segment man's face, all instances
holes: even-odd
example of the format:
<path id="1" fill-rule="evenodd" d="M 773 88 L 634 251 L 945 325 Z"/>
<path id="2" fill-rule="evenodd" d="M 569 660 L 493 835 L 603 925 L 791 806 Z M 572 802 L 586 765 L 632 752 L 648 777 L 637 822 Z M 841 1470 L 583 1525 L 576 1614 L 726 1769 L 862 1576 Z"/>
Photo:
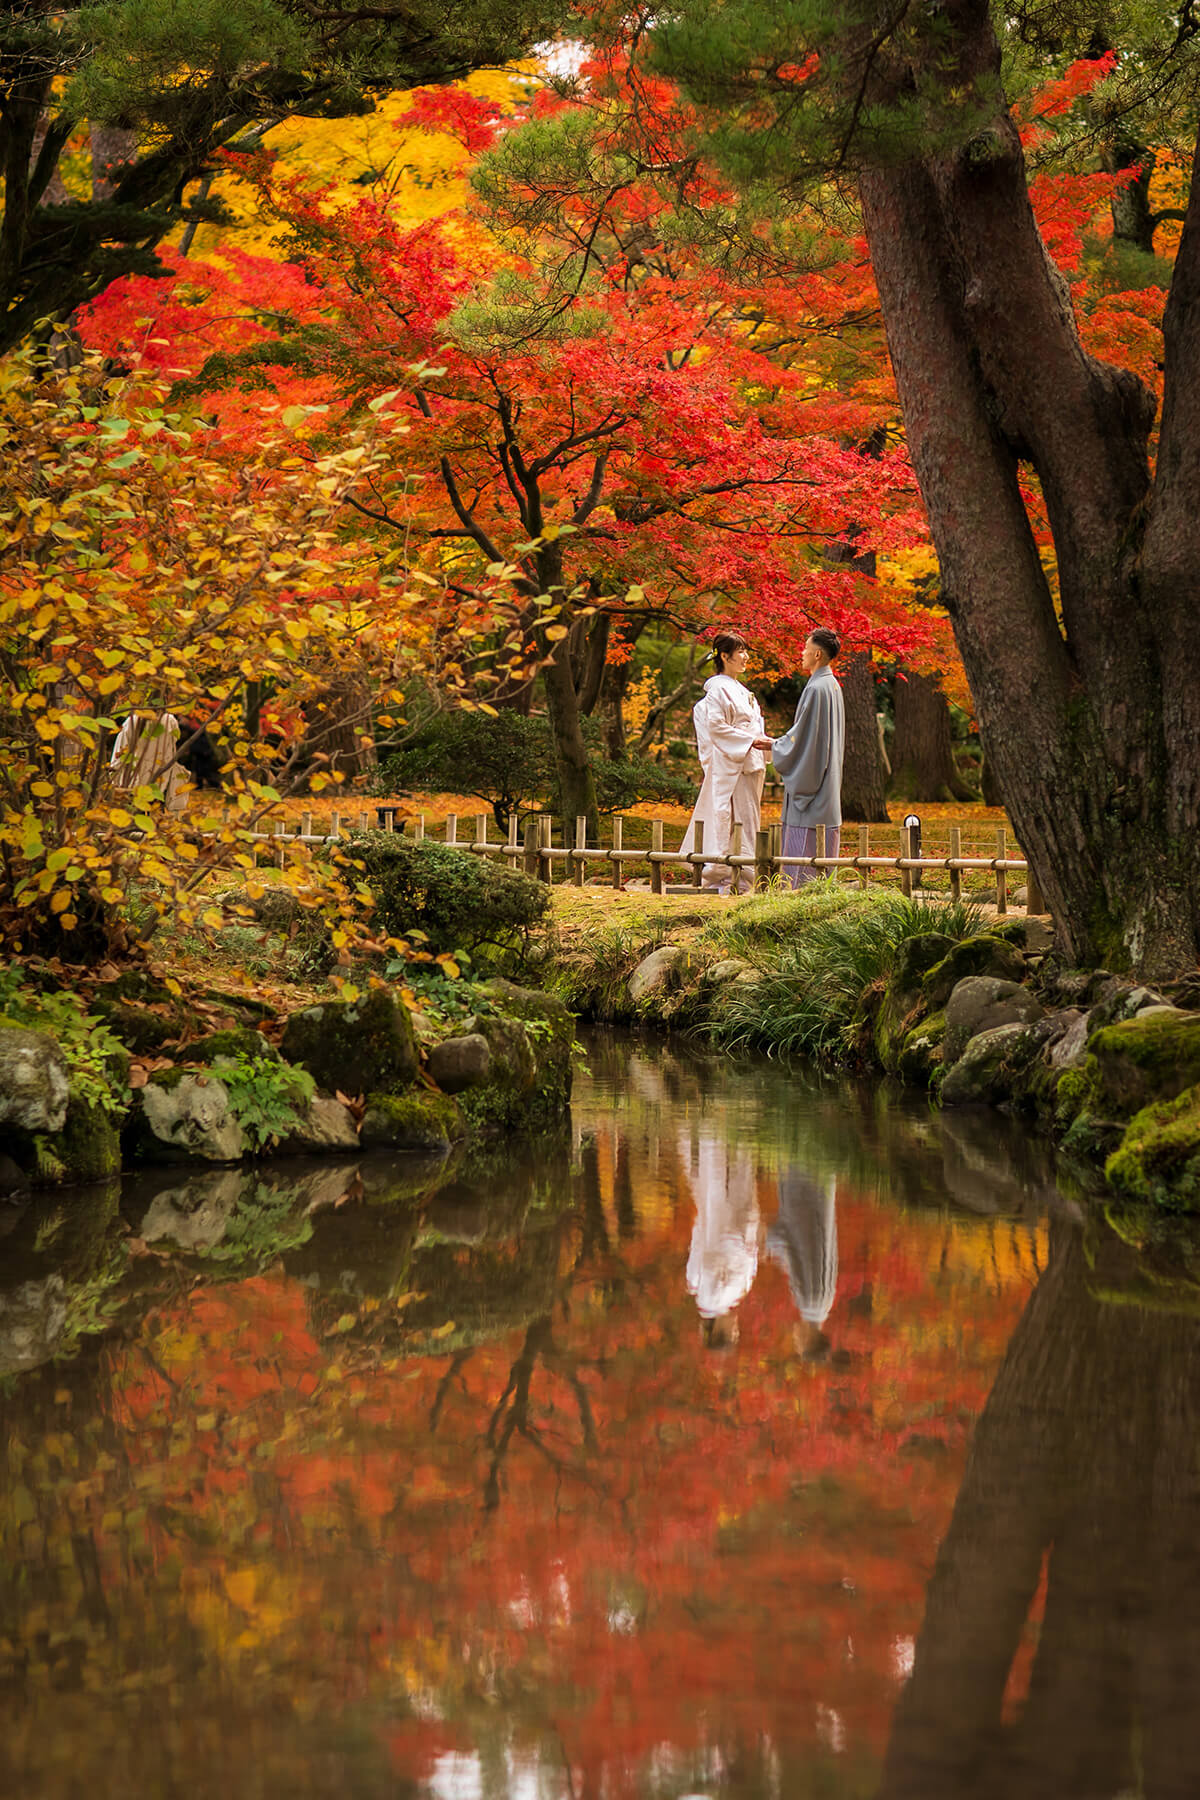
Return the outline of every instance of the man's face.
<path id="1" fill-rule="evenodd" d="M 806 641 L 802 652 L 801 665 L 805 675 L 811 675 L 817 669 L 823 665 L 826 659 L 822 651 L 811 635 Z"/>

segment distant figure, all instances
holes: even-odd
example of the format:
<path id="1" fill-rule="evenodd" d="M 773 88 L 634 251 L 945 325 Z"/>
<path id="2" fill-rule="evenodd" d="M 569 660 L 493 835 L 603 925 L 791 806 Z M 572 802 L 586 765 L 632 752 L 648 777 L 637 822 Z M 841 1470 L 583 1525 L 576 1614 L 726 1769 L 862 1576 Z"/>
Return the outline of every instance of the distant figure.
<path id="1" fill-rule="evenodd" d="M 836 1222 L 836 1179 L 830 1176 L 821 1184 L 797 1171 L 789 1171 L 780 1178 L 778 1215 L 766 1235 L 767 1255 L 787 1272 L 792 1298 L 802 1323 L 796 1333 L 797 1349 L 811 1357 L 822 1356 L 829 1348 L 822 1329 L 836 1298 L 838 1264 Z"/>
<path id="2" fill-rule="evenodd" d="M 197 720 L 185 719 L 180 723 L 184 748 L 179 751 L 179 759 L 197 788 L 220 790 L 223 786 L 221 771 L 221 759 L 214 743 L 207 731 Z"/>
<path id="3" fill-rule="evenodd" d="M 694 850 L 697 823 L 704 825 L 702 851 L 727 854 L 734 822 L 742 824 L 742 853 L 752 857 L 760 822 L 766 751 L 770 746 L 758 701 L 739 679 L 750 661 L 746 640 L 734 632 L 724 632 L 715 637 L 712 652 L 716 673 L 707 679 L 703 695 L 692 711 L 704 781 L 680 849 L 686 854 Z M 753 885 L 751 869 L 732 871 L 727 865 L 705 863 L 702 879 L 703 889 L 716 894 L 750 891 Z"/>
<path id="4" fill-rule="evenodd" d="M 133 713 L 124 721 L 115 742 L 110 762 L 115 788 L 128 792 L 142 786 L 159 786 L 168 812 L 180 812 L 185 807 L 187 784 L 177 757 L 180 734 L 179 722 L 174 714 L 165 711 L 157 716 Z"/>
<path id="5" fill-rule="evenodd" d="M 841 788 L 845 735 L 843 694 L 830 666 L 840 649 L 840 639 L 830 630 L 820 627 L 807 638 L 802 655 L 802 668 L 809 678 L 800 697 L 792 729 L 773 743 L 773 762 L 784 788 L 782 850 L 784 858 L 816 855 L 816 826 L 826 826 L 826 855 L 836 857 L 839 853 L 841 814 Z M 787 871 L 793 889 L 827 872 L 810 867 L 793 867 Z"/>
<path id="6" fill-rule="evenodd" d="M 736 1343 L 738 1334 L 734 1311 L 753 1285 L 758 1265 L 761 1218 L 756 1196 L 754 1169 L 750 1156 L 722 1137 L 702 1137 L 687 1148 L 696 1214 L 686 1272 L 687 1289 L 695 1297 L 706 1343 L 713 1347 Z"/>

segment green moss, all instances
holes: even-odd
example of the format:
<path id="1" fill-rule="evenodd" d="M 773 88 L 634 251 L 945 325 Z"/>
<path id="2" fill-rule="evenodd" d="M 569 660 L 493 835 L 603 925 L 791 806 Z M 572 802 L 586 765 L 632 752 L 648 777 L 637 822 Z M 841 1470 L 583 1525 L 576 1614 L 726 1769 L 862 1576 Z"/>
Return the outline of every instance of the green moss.
<path id="1" fill-rule="evenodd" d="M 1128 1118 L 1144 1107 L 1173 1097 L 1200 1081 L 1200 1014 L 1187 1012 L 1151 1013 L 1101 1029 L 1091 1037 L 1084 1067 L 1091 1069 L 1100 1109 L 1109 1117 Z"/>
<path id="2" fill-rule="evenodd" d="M 276 1053 L 262 1033 L 251 1028 L 231 1028 L 216 1032 L 187 1045 L 177 1053 L 182 1061 L 211 1065 L 218 1056 L 235 1059 L 240 1055 L 250 1059 L 275 1057 Z"/>
<path id="3" fill-rule="evenodd" d="M 102 1108 L 72 1098 L 62 1131 L 51 1134 L 40 1134 L 34 1138 L 35 1180 L 40 1184 L 92 1183 L 119 1174 L 122 1164 L 119 1134 L 111 1118 Z"/>
<path id="4" fill-rule="evenodd" d="M 465 1129 L 462 1111 L 453 1099 L 433 1088 L 416 1088 L 400 1094 L 374 1093 L 369 1095 L 360 1134 L 364 1148 L 387 1148 L 425 1150 L 443 1150 L 463 1136 Z"/>
<path id="5" fill-rule="evenodd" d="M 1105 1175 L 1111 1186 L 1125 1199 L 1175 1212 L 1200 1212 L 1200 1086 L 1193 1086 L 1171 1100 L 1146 1106 L 1131 1119 L 1120 1145 L 1106 1162 Z"/>
<path id="6" fill-rule="evenodd" d="M 417 1049 L 412 1023 L 406 1007 L 385 990 L 377 989 L 352 1002 L 328 1003 L 306 1009 L 288 1018 L 281 1044 L 283 1058 L 308 1070 L 320 1087 L 349 1094 L 401 1092 L 417 1074 Z"/>
<path id="7" fill-rule="evenodd" d="M 922 1020 L 909 1031 L 902 1040 L 896 1059 L 896 1073 L 904 1080 L 928 1086 L 938 1086 L 942 1067 L 942 1047 L 946 1029 L 945 1012 L 939 1011 Z"/>

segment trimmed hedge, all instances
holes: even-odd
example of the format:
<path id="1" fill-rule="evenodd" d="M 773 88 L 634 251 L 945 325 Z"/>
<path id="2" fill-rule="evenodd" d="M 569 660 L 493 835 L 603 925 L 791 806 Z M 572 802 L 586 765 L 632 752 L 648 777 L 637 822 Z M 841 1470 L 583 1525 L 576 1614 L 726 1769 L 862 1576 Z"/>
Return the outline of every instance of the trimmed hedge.
<path id="1" fill-rule="evenodd" d="M 423 931 L 432 952 L 474 951 L 485 945 L 505 950 L 518 944 L 545 918 L 551 900 L 545 884 L 483 857 L 428 840 L 416 842 L 388 832 L 354 832 L 349 843 L 353 859 L 361 864 L 375 900 L 375 914 L 379 927 L 391 935 L 404 936 Z"/>

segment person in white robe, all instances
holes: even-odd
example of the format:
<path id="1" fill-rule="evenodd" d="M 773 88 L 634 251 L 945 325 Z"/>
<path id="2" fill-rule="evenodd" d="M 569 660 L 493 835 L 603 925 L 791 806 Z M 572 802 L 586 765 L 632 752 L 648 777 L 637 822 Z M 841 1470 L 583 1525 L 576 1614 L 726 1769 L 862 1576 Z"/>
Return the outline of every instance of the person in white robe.
<path id="1" fill-rule="evenodd" d="M 770 747 L 759 702 L 739 678 L 750 660 L 746 641 L 735 633 L 721 633 L 714 640 L 713 651 L 716 673 L 707 679 L 702 696 L 692 711 L 703 781 L 681 848 L 686 855 L 695 849 L 697 823 L 703 825 L 702 851 L 728 855 L 734 822 L 741 824 L 742 854 L 752 857 L 761 816 L 761 801 L 766 766 L 764 752 Z M 719 894 L 751 891 L 753 884 L 751 869 L 732 870 L 726 863 L 705 863 L 701 882 L 704 890 Z"/>
<path id="2" fill-rule="evenodd" d="M 156 717 L 133 713 L 125 720 L 118 734 L 110 761 L 114 785 L 119 791 L 131 791 L 143 786 L 159 786 L 168 812 L 181 812 L 186 804 L 187 782 L 177 756 L 181 733 L 178 720 L 174 714 L 165 711 Z"/>
<path id="3" fill-rule="evenodd" d="M 750 1154 L 734 1142 L 702 1127 L 684 1147 L 696 1210 L 686 1274 L 687 1290 L 694 1296 L 704 1329 L 706 1342 L 714 1346 L 737 1342 L 735 1310 L 752 1286 L 758 1269 L 761 1218 L 756 1191 L 754 1165 Z"/>

